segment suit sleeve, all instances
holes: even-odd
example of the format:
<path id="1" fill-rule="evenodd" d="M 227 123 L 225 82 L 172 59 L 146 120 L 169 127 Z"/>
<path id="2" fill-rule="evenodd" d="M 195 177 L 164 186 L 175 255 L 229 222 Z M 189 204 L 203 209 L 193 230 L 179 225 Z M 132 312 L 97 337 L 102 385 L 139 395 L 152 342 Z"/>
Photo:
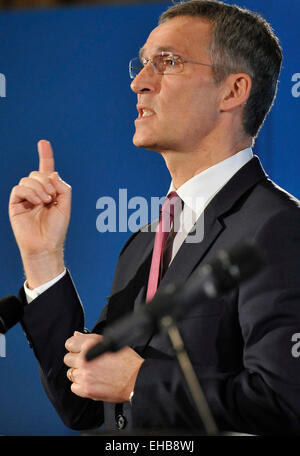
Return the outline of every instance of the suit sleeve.
<path id="1" fill-rule="evenodd" d="M 223 372 L 212 366 L 203 367 L 195 365 L 195 370 L 217 423 L 219 429 L 254 434 L 300 434 L 300 362 L 293 349 L 293 335 L 300 332 L 300 219 L 298 210 L 284 210 L 276 215 L 257 231 L 254 241 L 263 253 L 266 263 L 265 268 L 256 276 L 239 287 L 237 300 L 238 320 L 242 336 L 243 354 L 243 366 L 238 372 L 230 373 Z M 201 424 L 197 415 L 177 364 L 174 360 L 166 360 L 149 358 L 142 365 L 136 383 L 132 412 L 134 427 L 176 427 L 200 429 Z"/>
<path id="2" fill-rule="evenodd" d="M 99 427 L 103 422 L 103 403 L 81 398 L 75 395 L 70 389 L 71 383 L 66 376 L 67 366 L 62 362 L 67 351 L 65 347 L 65 341 L 72 336 L 75 330 L 84 332 L 84 311 L 68 270 L 66 275 L 58 282 L 29 304 L 24 306 L 24 315 L 21 323 L 29 343 L 33 350 L 38 361 L 42 384 L 50 400 L 66 426 L 76 430 L 88 429 Z M 22 301 L 27 303 L 23 288 L 19 293 Z M 101 320 L 105 317 L 105 308 Z M 102 327 L 100 321 L 98 328 Z"/>

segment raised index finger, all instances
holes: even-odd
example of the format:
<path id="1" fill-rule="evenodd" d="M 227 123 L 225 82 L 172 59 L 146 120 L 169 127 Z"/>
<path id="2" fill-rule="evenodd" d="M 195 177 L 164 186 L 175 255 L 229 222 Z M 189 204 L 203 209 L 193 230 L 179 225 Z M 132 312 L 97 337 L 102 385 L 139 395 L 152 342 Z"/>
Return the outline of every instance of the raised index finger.
<path id="1" fill-rule="evenodd" d="M 46 174 L 50 175 L 54 170 L 54 160 L 52 148 L 50 142 L 46 140 L 40 140 L 38 143 L 39 165 L 39 171 Z"/>

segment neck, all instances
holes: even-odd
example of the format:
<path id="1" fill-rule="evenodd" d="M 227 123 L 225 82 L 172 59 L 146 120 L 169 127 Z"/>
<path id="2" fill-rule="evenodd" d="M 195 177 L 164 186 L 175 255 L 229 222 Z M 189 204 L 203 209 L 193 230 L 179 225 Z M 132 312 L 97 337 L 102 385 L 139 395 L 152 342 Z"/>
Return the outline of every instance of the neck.
<path id="1" fill-rule="evenodd" d="M 182 152 L 178 151 L 166 150 L 161 153 L 166 163 L 166 165 L 170 173 L 175 188 L 177 189 L 187 181 L 196 175 L 233 155 L 242 150 L 252 146 L 252 138 L 247 138 L 229 146 L 225 144 L 220 144 L 217 146 L 211 147 L 207 146 L 203 146 L 196 150 L 190 151 L 186 150 Z"/>

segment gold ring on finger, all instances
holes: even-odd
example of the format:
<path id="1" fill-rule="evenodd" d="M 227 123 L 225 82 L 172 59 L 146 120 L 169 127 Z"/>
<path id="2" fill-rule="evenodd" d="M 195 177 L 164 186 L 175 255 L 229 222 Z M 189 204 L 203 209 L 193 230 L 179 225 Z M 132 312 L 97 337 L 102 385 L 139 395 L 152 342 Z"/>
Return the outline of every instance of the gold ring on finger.
<path id="1" fill-rule="evenodd" d="M 73 375 L 72 376 L 74 368 L 73 367 L 69 369 L 68 368 L 67 375 L 68 379 L 73 383 L 74 382 Z"/>

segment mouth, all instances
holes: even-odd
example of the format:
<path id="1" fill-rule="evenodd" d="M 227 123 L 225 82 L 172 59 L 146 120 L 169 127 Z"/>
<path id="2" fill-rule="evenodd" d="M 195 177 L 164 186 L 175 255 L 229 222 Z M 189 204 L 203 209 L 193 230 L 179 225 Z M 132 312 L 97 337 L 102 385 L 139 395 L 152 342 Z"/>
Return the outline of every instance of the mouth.
<path id="1" fill-rule="evenodd" d="M 138 105 L 137 107 L 138 113 L 138 118 L 135 120 L 142 120 L 146 119 L 155 115 L 155 112 L 151 109 L 147 107 Z"/>

